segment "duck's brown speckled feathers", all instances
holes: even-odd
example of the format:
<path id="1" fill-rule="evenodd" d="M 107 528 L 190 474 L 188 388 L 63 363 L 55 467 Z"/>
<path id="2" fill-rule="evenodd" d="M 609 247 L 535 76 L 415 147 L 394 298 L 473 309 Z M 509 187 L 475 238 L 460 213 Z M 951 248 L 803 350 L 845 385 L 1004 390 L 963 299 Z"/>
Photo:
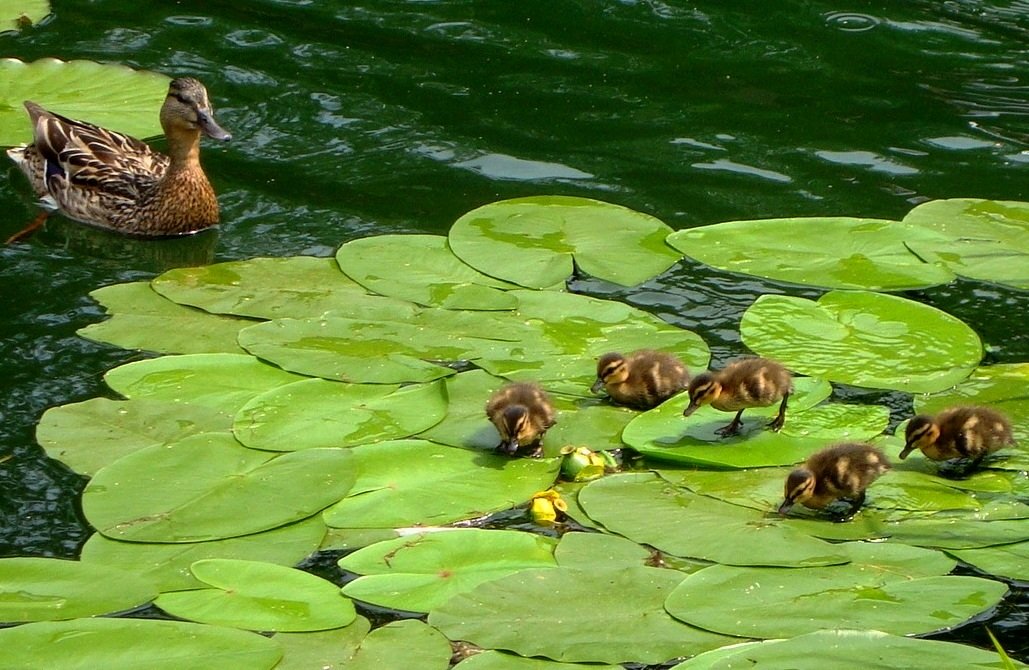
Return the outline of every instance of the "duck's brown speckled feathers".
<path id="1" fill-rule="evenodd" d="M 616 352 L 606 353 L 597 362 L 597 379 L 591 389 L 595 394 L 603 388 L 615 402 L 640 409 L 650 409 L 685 389 L 689 382 L 689 374 L 684 364 L 676 357 L 668 353 L 650 350 L 640 350 L 625 356 Z"/>
<path id="2" fill-rule="evenodd" d="M 539 456 L 542 452 L 541 441 L 546 431 L 556 423 L 554 410 L 549 397 L 537 384 L 526 382 L 507 384 L 493 394 L 486 405 L 486 415 L 497 429 L 502 439 L 496 450 L 513 456 L 521 450 L 531 449 L 530 456 Z"/>
<path id="3" fill-rule="evenodd" d="M 206 90 L 200 82 L 190 77 L 172 80 L 161 113 L 161 124 L 167 138 L 169 155 L 160 154 L 135 138 L 53 113 L 32 102 L 25 102 L 34 130 L 33 144 L 11 149 L 7 152 L 28 177 L 33 188 L 46 204 L 81 222 L 133 235 L 162 236 L 190 233 L 217 224 L 219 216 L 218 204 L 213 190 L 199 163 L 200 134 L 227 141 L 231 136 L 214 121 Z"/>
<path id="4" fill-rule="evenodd" d="M 847 515 L 852 515 L 863 505 L 867 487 L 892 466 L 883 452 L 870 445 L 859 443 L 842 443 L 830 446 L 811 455 L 803 465 L 790 473 L 785 484 L 785 500 L 779 508 L 779 514 L 787 514 L 792 505 L 799 502 L 807 507 L 820 509 L 841 498 L 851 500 L 851 505 Z"/>
<path id="5" fill-rule="evenodd" d="M 977 406 L 962 406 L 947 409 L 934 416 L 920 415 L 911 418 L 906 429 L 906 444 L 899 457 L 904 460 L 915 448 L 920 449 L 927 458 L 938 461 L 961 458 L 970 459 L 969 469 L 975 468 L 988 455 L 1004 447 L 1014 445 L 1011 423 L 1003 414 L 990 408 Z"/>
<path id="6" fill-rule="evenodd" d="M 793 390 L 791 374 L 782 365 L 769 359 L 753 357 L 734 361 L 719 371 L 700 374 L 689 383 L 690 402 L 684 411 L 684 416 L 689 416 L 701 406 L 709 404 L 718 410 L 737 412 L 731 423 L 716 432 L 722 435 L 732 435 L 739 432 L 742 412 L 748 408 L 769 406 L 781 400 L 778 415 L 767 425 L 774 431 L 780 430 L 784 422 L 788 399 Z"/>

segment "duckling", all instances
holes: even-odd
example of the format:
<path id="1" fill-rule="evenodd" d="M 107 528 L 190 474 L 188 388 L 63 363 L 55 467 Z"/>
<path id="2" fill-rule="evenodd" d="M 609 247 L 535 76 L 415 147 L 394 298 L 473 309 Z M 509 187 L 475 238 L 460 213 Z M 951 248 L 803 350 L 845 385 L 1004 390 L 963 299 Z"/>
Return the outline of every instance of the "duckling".
<path id="1" fill-rule="evenodd" d="M 794 470 L 788 475 L 785 485 L 785 500 L 778 509 L 780 515 L 786 515 L 794 504 L 798 502 L 809 508 L 821 509 L 840 498 L 849 499 L 850 507 L 843 518 L 848 518 L 857 512 L 865 501 L 867 487 L 892 467 L 884 453 L 871 445 L 860 443 L 840 443 L 821 450 L 809 456 L 804 465 Z"/>
<path id="2" fill-rule="evenodd" d="M 679 359 L 668 353 L 650 350 L 640 350 L 625 356 L 616 352 L 604 354 L 597 362 L 597 379 L 591 387 L 592 393 L 598 393 L 603 387 L 615 402 L 641 409 L 649 409 L 687 388 L 689 381 L 688 371 Z"/>
<path id="3" fill-rule="evenodd" d="M 1015 444 L 1010 421 L 1001 413 L 989 408 L 978 406 L 964 406 L 946 409 L 934 416 L 918 415 L 909 420 L 906 430 L 906 444 L 899 457 L 903 460 L 917 447 L 930 459 L 938 461 L 960 458 L 971 459 L 963 473 L 967 473 L 977 467 L 986 456 L 1004 447 Z"/>
<path id="4" fill-rule="evenodd" d="M 548 395 L 535 383 L 521 382 L 506 385 L 493 394 L 486 405 L 486 413 L 491 422 L 495 425 L 501 437 L 501 442 L 495 450 L 514 456 L 521 448 L 534 447 L 528 455 L 535 457 L 542 455 L 542 447 L 540 443 L 546 431 L 556 423 L 554 410 Z"/>
<path id="5" fill-rule="evenodd" d="M 31 144 L 7 150 L 8 155 L 26 175 L 43 204 L 81 222 L 123 233 L 141 236 L 167 236 L 191 233 L 218 224 L 219 206 L 213 190 L 199 162 L 200 134 L 222 141 L 230 140 L 232 136 L 215 122 L 205 86 L 193 78 L 172 79 L 160 113 L 160 122 L 167 139 L 169 155 L 160 154 L 135 138 L 55 114 L 30 101 L 24 102 L 33 126 L 34 139 Z M 28 228 L 11 237 L 8 242 L 17 241 L 43 224 L 45 212 Z"/>
<path id="6" fill-rule="evenodd" d="M 738 433 L 741 425 L 741 414 L 748 408 L 768 406 L 781 399 L 778 415 L 767 426 L 776 432 L 783 426 L 788 399 L 793 390 L 792 378 L 788 370 L 778 363 L 769 359 L 754 357 L 734 361 L 718 372 L 708 372 L 697 376 L 689 384 L 690 402 L 682 414 L 688 417 L 700 407 L 709 404 L 720 411 L 737 411 L 731 423 L 716 431 L 719 435 L 730 436 Z"/>

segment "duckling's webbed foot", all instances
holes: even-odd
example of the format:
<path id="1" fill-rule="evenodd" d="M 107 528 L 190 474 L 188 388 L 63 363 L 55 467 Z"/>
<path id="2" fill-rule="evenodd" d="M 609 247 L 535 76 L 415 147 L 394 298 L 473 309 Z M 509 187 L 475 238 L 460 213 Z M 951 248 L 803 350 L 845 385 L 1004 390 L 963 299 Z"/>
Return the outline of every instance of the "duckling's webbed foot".
<path id="1" fill-rule="evenodd" d="M 852 518 L 860 509 L 864 504 L 866 497 L 866 493 L 863 491 L 853 498 L 849 508 L 846 513 L 848 519 Z"/>
<path id="2" fill-rule="evenodd" d="M 768 428 L 774 432 L 777 432 L 784 426 L 785 416 L 789 395 L 788 393 L 783 396 L 777 416 L 768 424 Z"/>
<path id="3" fill-rule="evenodd" d="M 742 424 L 741 417 L 743 410 L 740 410 L 729 424 L 715 431 L 716 434 L 725 437 L 733 436 L 739 433 Z"/>

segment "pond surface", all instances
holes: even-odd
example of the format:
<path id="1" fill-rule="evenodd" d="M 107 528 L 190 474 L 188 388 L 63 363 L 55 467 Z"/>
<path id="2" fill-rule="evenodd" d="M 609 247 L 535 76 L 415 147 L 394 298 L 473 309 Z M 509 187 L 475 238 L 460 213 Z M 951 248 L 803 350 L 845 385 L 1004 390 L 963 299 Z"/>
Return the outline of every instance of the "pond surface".
<path id="1" fill-rule="evenodd" d="M 34 427 L 45 408 L 105 394 L 102 372 L 141 355 L 85 341 L 74 330 L 98 320 L 103 312 L 86 294 L 102 285 L 149 277 L 170 267 L 257 256 L 330 255 L 343 241 L 372 234 L 398 232 L 444 233 L 463 212 L 502 198 L 559 193 L 607 200 L 657 216 L 676 229 L 736 219 L 817 215 L 898 218 L 924 200 L 953 197 L 1029 200 L 1029 3 L 968 1 L 731 3 L 634 1 L 481 3 L 468 1 L 314 2 L 307 0 L 151 3 L 54 1 L 54 15 L 35 29 L 0 35 L 0 57 L 98 60 L 199 78 L 209 87 L 219 122 L 235 136 L 230 145 L 206 146 L 202 159 L 221 200 L 223 224 L 218 232 L 159 243 L 126 240 L 55 218 L 29 242 L 0 249 L 3 355 L 0 359 L 0 556 L 75 556 L 90 531 L 80 519 L 76 500 L 85 480 L 45 457 L 33 438 Z M 744 352 L 738 338 L 738 317 L 760 292 L 818 294 L 717 273 L 687 261 L 657 280 L 628 291 L 586 280 L 575 289 L 629 301 L 706 337 L 717 363 Z M 975 327 L 989 347 L 987 363 L 1027 360 L 1026 294 L 966 281 L 910 296 L 941 307 Z M 0 175 L 0 233 L 5 237 L 24 226 L 36 212 L 26 182 L 7 164 Z M 994 627 L 1009 650 L 1026 659 L 1028 604 L 1023 590 L 1006 600 Z M 876 400 L 881 395 L 843 389 L 841 397 Z M 976 644 L 985 641 L 979 630 L 963 632 Z M 907 397 L 886 398 L 905 413 Z"/>

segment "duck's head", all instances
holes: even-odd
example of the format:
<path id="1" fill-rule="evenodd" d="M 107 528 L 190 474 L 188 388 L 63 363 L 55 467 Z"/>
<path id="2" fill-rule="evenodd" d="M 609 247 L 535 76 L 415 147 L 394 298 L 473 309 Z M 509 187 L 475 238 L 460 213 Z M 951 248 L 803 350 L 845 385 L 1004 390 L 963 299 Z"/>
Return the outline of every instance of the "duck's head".
<path id="1" fill-rule="evenodd" d="M 501 442 L 500 449 L 509 454 L 515 454 L 520 448 L 531 444 L 536 441 L 538 435 L 530 420 L 529 411 L 525 406 L 516 404 L 506 407 L 501 416 L 501 420 L 498 427 L 501 435 Z"/>
<path id="2" fill-rule="evenodd" d="M 899 456 L 902 461 L 915 449 L 925 447 L 934 444 L 940 435 L 940 429 L 932 417 L 925 415 L 917 415 L 910 420 L 906 428 L 905 435 L 906 443 Z"/>
<path id="3" fill-rule="evenodd" d="M 232 136 L 216 123 L 206 89 L 198 80 L 188 77 L 175 78 L 170 82 L 167 96 L 161 110 L 160 119 L 162 127 L 168 135 L 178 132 L 200 132 L 214 139 L 221 141 L 231 140 Z"/>
<path id="4" fill-rule="evenodd" d="M 787 478 L 784 489 L 784 501 L 777 510 L 780 515 L 786 515 L 790 510 L 794 504 L 798 502 L 802 503 L 811 497 L 815 487 L 815 477 L 813 473 L 805 468 L 799 468 L 792 471 Z"/>
<path id="5" fill-rule="evenodd" d="M 597 393 L 607 384 L 620 384 L 625 382 L 628 377 L 628 366 L 625 357 L 621 354 L 617 352 L 611 352 L 603 355 L 598 361 L 597 366 L 597 378 L 591 388 L 592 393 Z"/>
<path id="6" fill-rule="evenodd" d="M 721 392 L 721 385 L 711 373 L 703 373 L 694 378 L 691 381 L 688 388 L 688 392 L 690 400 L 683 413 L 684 416 L 689 416 L 702 406 L 709 404 L 717 398 Z"/>

